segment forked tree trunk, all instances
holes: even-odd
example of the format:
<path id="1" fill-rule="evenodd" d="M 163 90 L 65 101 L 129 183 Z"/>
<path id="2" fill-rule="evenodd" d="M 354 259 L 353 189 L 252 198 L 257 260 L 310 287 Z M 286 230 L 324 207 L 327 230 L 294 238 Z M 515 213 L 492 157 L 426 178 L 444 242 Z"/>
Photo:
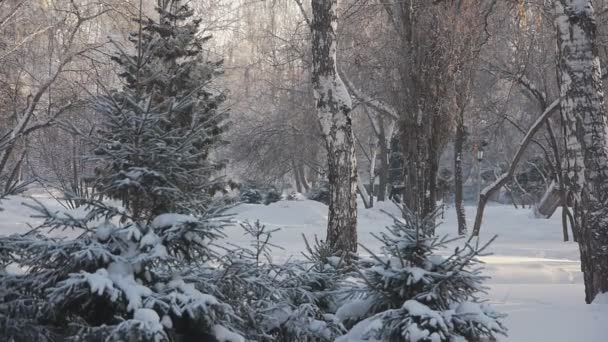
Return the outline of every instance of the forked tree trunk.
<path id="1" fill-rule="evenodd" d="M 350 96 L 337 71 L 336 58 L 337 47 L 336 34 L 338 19 L 337 14 L 338 0 L 312 0 L 312 53 L 313 59 L 312 82 L 316 104 L 317 114 L 326 143 L 328 154 L 328 178 L 330 185 L 330 195 L 327 234 L 327 241 L 336 253 L 356 252 L 357 246 L 357 235 L 356 231 L 357 219 L 356 201 L 357 177 L 357 172 L 352 125 L 350 114 L 352 107 Z"/>
<path id="2" fill-rule="evenodd" d="M 591 303 L 598 293 L 608 292 L 608 212 L 608 152 L 606 112 L 603 99 L 600 63 L 596 49 L 596 22 L 591 0 L 555 0 L 554 5 L 556 14 L 555 21 L 558 32 L 558 78 L 562 100 L 561 108 L 567 140 L 567 161 L 568 165 L 567 184 L 573 192 L 575 200 L 575 222 L 577 229 L 581 258 L 581 265 L 584 275 L 586 302 Z"/>
<path id="3" fill-rule="evenodd" d="M 304 167 L 302 163 L 299 163 L 297 169 L 300 179 L 300 181 L 305 192 L 308 192 L 310 189 L 310 187 L 306 178 L 306 175 Z"/>

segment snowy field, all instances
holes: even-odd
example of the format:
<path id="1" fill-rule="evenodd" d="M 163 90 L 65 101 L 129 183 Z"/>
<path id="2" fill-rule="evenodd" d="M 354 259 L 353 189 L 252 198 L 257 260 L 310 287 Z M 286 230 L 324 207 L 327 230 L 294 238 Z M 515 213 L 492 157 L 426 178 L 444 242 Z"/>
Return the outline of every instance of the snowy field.
<path id="1" fill-rule="evenodd" d="M 481 238 L 482 242 L 498 234 L 497 239 L 489 250 L 493 255 L 482 258 L 487 264 L 487 274 L 493 277 L 488 284 L 491 288 L 489 296 L 497 309 L 509 315 L 505 322 L 509 330 L 509 336 L 501 341 L 526 342 L 536 341 L 545 342 L 606 342 L 608 337 L 608 305 L 584 305 L 584 291 L 577 247 L 576 243 L 562 243 L 560 216 L 556 215 L 550 220 L 532 218 L 530 210 L 497 205 L 487 207 Z M 236 221 L 254 221 L 258 219 L 270 228 L 281 228 L 274 236 L 273 242 L 285 248 L 275 252 L 276 261 L 301 257 L 300 253 L 304 248 L 302 233 L 311 238 L 316 234 L 320 238 L 324 238 L 328 207 L 318 202 L 302 200 L 298 201 L 282 201 L 268 205 L 243 204 L 231 210 Z M 392 221 L 382 210 L 399 215 L 398 209 L 392 203 L 379 203 L 374 209 L 364 209 L 360 203 L 358 237 L 360 242 L 372 250 L 378 250 L 379 244 L 369 233 L 380 231 Z M 30 217 L 32 211 L 20 204 L 29 200 L 23 197 L 14 197 L 0 203 L 4 210 L 0 214 L 0 235 L 25 232 L 28 224 L 36 225 L 36 219 Z M 453 235 L 457 230 L 453 208 L 447 208 L 444 221 L 438 232 Z M 236 244 L 243 244 L 247 242 L 239 226 L 226 228 L 227 241 Z M 46 195 L 37 195 L 38 199 L 54 210 L 65 210 L 58 202 Z M 467 207 L 467 218 L 472 220 L 475 208 Z"/>

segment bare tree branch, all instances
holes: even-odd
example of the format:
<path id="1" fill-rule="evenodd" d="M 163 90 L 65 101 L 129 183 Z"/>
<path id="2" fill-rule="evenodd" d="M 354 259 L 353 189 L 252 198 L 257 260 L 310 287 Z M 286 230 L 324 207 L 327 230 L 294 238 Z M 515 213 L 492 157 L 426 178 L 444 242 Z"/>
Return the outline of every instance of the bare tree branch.
<path id="1" fill-rule="evenodd" d="M 558 99 L 549 105 L 529 129 L 519 146 L 517 151 L 514 156 L 507 172 L 503 174 L 491 184 L 482 190 L 480 194 L 473 231 L 473 235 L 478 236 L 482 222 L 484 210 L 488 200 L 492 195 L 506 184 L 510 180 L 511 180 L 523 155 L 534 136 L 548 118 L 560 108 L 560 99 Z"/>
<path id="2" fill-rule="evenodd" d="M 385 116 L 393 120 L 398 121 L 399 117 L 398 113 L 390 106 L 379 100 L 372 98 L 356 87 L 350 80 L 342 70 L 340 74 L 343 81 L 346 86 L 351 94 L 359 101 L 367 105 L 376 111 L 380 114 Z"/>

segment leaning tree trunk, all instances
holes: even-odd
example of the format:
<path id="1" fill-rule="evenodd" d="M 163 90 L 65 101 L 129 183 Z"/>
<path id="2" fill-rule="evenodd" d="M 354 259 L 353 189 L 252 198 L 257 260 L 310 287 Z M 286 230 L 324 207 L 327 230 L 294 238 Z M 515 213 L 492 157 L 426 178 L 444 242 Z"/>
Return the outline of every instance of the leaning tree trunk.
<path id="1" fill-rule="evenodd" d="M 459 118 L 459 122 L 457 125 L 454 146 L 454 170 L 455 204 L 456 213 L 458 225 L 458 235 L 465 235 L 467 231 L 463 193 L 463 172 L 462 168 L 463 148 L 466 133 L 463 118 Z"/>
<path id="2" fill-rule="evenodd" d="M 606 112 L 603 97 L 600 64 L 596 49 L 596 22 L 591 0 L 555 0 L 556 21 L 558 32 L 558 73 L 562 102 L 561 109 L 564 121 L 567 144 L 568 167 L 567 182 L 575 197 L 575 223 L 577 227 L 581 257 L 581 265 L 584 275 L 586 302 L 591 303 L 598 293 L 608 292 L 608 152 Z"/>
<path id="3" fill-rule="evenodd" d="M 336 253 L 356 252 L 357 246 L 356 226 L 357 222 L 356 200 L 357 172 L 352 125 L 350 114 L 352 107 L 350 96 L 337 71 L 336 59 L 337 45 L 336 37 L 338 0 L 312 0 L 312 53 L 313 59 L 312 82 L 318 116 L 327 147 L 328 155 L 328 178 L 330 185 L 330 194 L 327 236 L 327 241 Z"/>

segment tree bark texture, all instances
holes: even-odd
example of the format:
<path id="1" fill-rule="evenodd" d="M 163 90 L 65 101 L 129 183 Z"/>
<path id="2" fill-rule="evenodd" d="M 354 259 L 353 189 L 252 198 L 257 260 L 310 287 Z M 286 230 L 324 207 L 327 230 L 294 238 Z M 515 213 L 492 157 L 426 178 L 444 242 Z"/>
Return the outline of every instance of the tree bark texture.
<path id="1" fill-rule="evenodd" d="M 338 0 L 312 0 L 312 18 L 311 22 L 312 36 L 312 54 L 313 60 L 312 81 L 317 113 L 328 152 L 328 178 L 330 186 L 330 196 L 327 233 L 327 241 L 336 253 L 356 252 L 357 246 L 357 213 L 356 206 L 357 172 L 351 116 L 352 105 L 349 93 L 337 72 L 336 56 L 337 48 L 336 33 L 338 21 L 337 12 Z"/>
<path id="2" fill-rule="evenodd" d="M 466 133 L 463 117 L 457 125 L 456 130 L 456 134 L 454 144 L 454 170 L 455 204 L 458 226 L 458 235 L 465 235 L 467 231 L 466 219 L 464 206 L 463 185 L 464 182 L 463 177 L 462 163 L 463 153 L 463 146 L 465 141 Z"/>
<path id="3" fill-rule="evenodd" d="M 387 190 L 389 174 L 389 170 L 390 138 L 392 137 L 387 137 L 386 131 L 384 127 L 383 119 L 379 119 L 380 125 L 379 147 L 380 159 L 379 178 L 379 182 L 377 198 L 378 201 L 385 201 L 387 198 Z"/>
<path id="4" fill-rule="evenodd" d="M 558 78 L 562 100 L 561 111 L 564 120 L 568 171 L 566 177 L 567 184 L 574 195 L 575 221 L 581 256 L 581 265 L 584 275 L 586 302 L 591 303 L 598 293 L 608 292 L 608 151 L 607 114 L 604 106 L 600 64 L 597 52 L 595 16 L 591 1 L 569 0 L 555 0 L 554 5 L 558 44 Z"/>

